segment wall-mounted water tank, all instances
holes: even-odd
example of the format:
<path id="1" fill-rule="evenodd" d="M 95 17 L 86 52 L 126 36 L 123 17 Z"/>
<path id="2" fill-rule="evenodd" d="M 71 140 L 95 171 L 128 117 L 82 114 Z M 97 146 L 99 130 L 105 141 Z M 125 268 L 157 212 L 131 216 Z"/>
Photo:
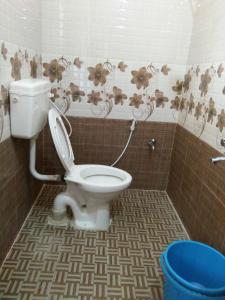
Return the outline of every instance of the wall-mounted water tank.
<path id="1" fill-rule="evenodd" d="M 49 81 L 41 79 L 23 79 L 25 80 L 16 81 L 12 82 L 10 86 L 10 108 L 11 128 L 11 132 L 14 137 L 29 139 L 33 138 L 36 135 L 42 130 L 47 120 L 47 116 L 49 108 L 49 99 L 50 85 Z"/>

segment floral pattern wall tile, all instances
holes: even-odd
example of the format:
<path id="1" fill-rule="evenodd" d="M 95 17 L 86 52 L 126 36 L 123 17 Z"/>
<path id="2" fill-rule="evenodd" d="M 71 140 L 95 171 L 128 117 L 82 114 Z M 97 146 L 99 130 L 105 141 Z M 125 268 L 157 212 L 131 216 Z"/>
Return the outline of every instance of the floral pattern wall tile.
<path id="1" fill-rule="evenodd" d="M 139 63 L 123 60 L 115 60 L 107 59 L 100 61 L 95 59 L 75 57 L 43 57 L 43 76 L 49 79 L 52 85 L 52 93 L 56 95 L 52 99 L 58 104 L 60 108 L 72 115 L 78 115 L 99 117 L 106 118 L 124 118 L 128 119 L 135 118 L 139 120 L 177 122 L 178 111 L 171 106 L 171 102 L 178 92 L 172 88 L 176 85 L 177 77 L 181 83 L 181 91 L 183 83 L 183 77 L 185 66 L 168 65 L 168 64 L 159 65 L 156 63 L 149 63 L 147 62 Z"/>
<path id="2" fill-rule="evenodd" d="M 118 61 L 108 59 L 100 61 L 95 59 L 74 57 L 48 58 L 46 57 L 43 64 L 43 76 L 48 77 L 52 85 L 52 91 L 57 91 L 54 100 L 62 109 L 71 115 L 90 116 L 106 118 L 124 118 L 128 119 L 135 118 L 138 120 L 155 121 L 179 122 L 185 126 L 198 136 L 207 139 L 207 131 L 211 132 L 211 139 L 210 144 L 218 149 L 216 145 L 218 137 L 225 135 L 225 73 L 224 71 L 225 63 L 221 62 L 209 65 L 205 64 L 189 66 L 188 67 L 175 65 L 140 62 L 140 63 L 123 60 Z M 48 65 L 51 69 L 46 69 Z"/>
<path id="3" fill-rule="evenodd" d="M 28 77 L 35 78 L 42 76 L 51 82 L 51 99 L 64 111 L 71 115 L 90 116 L 105 118 L 122 118 L 129 119 L 134 118 L 138 120 L 166 122 L 178 122 L 198 136 L 208 141 L 213 146 L 220 150 L 217 142 L 221 137 L 225 138 L 225 62 L 195 65 L 186 67 L 165 63 L 161 65 L 154 63 L 107 59 L 103 60 L 75 56 L 73 57 L 55 57 L 47 56 L 43 58 L 33 50 L 18 48 L 18 46 L 1 41 L 0 66 L 1 66 L 0 79 L 1 88 L 0 93 L 0 137 L 2 137 L 4 130 L 9 124 L 9 104 L 8 89 L 10 81 Z"/>
<path id="4" fill-rule="evenodd" d="M 180 111 L 179 123 L 186 128 L 199 137 L 218 150 L 224 153 L 224 148 L 221 146 L 220 141 L 225 138 L 225 117 L 224 113 L 225 107 L 225 97 L 224 93 L 225 87 L 225 75 L 224 70 L 225 62 L 219 62 L 212 64 L 205 64 L 189 66 L 186 73 L 185 78 L 190 78 L 186 89 L 183 89 L 182 94 L 184 99 L 183 110 L 180 105 Z"/>
<path id="5" fill-rule="evenodd" d="M 42 76 L 41 56 L 33 50 L 19 47 L 17 45 L 3 41 L 0 41 L 0 46 L 1 50 L 0 57 L 0 116 L 0 142 L 9 137 L 10 136 L 9 107 L 9 86 L 11 81 L 15 80 L 19 80 L 25 78 L 36 78 Z"/>

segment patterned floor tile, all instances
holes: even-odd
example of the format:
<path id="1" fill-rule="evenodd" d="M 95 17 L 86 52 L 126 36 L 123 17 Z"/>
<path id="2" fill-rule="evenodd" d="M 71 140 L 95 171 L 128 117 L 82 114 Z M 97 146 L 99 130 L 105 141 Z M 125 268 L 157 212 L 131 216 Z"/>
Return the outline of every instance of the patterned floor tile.
<path id="1" fill-rule="evenodd" d="M 112 212 L 113 220 L 108 232 L 79 231 L 64 227 L 55 227 L 47 224 L 48 215 L 51 209 L 54 197 L 63 189 L 59 186 L 45 186 L 41 195 L 33 208 L 1 269 L 0 280 L 0 299 L 35 300 L 141 300 L 162 300 L 162 276 L 159 264 L 159 256 L 169 243 L 175 240 L 188 238 L 169 201 L 165 192 L 140 190 L 125 190 L 120 197 L 112 203 Z"/>

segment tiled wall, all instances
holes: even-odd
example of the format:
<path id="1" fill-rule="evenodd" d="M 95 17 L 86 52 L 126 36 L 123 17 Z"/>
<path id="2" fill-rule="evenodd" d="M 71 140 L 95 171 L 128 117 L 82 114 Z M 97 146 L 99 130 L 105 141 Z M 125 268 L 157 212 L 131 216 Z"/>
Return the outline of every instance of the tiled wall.
<path id="1" fill-rule="evenodd" d="M 138 61 L 142 60 L 163 63 L 166 61 L 170 64 L 186 64 L 186 60 L 189 48 L 192 20 L 191 10 L 189 5 L 189 1 L 181 0 L 170 0 L 166 4 L 164 0 L 142 0 L 141 2 L 133 0 L 118 0 L 110 1 L 98 0 L 94 1 L 90 0 L 79 0 L 75 2 L 72 0 L 42 0 L 42 52 L 56 56 L 62 54 L 77 56 L 100 58 L 125 59 L 132 61 Z"/>
<path id="2" fill-rule="evenodd" d="M 28 213 L 35 198 L 40 190 L 41 184 L 33 180 L 29 173 L 28 165 L 29 155 L 29 146 L 28 141 L 24 141 L 10 138 L 0 144 L 0 164 L 1 168 L 0 175 L 0 245 L 0 265 L 16 236 Z"/>
<path id="3" fill-rule="evenodd" d="M 30 77 L 31 71 L 36 67 L 34 66 L 40 62 L 40 47 L 41 49 L 40 41 L 41 31 L 40 26 L 41 22 L 40 17 L 41 9 L 39 1 L 35 0 L 20 0 L 16 1 L 10 0 L 7 1 L 3 0 L 1 1 L 0 20 L 0 83 L 1 87 L 0 92 L 0 141 L 2 141 L 10 136 L 10 130 L 8 108 L 8 100 L 7 93 L 10 81 L 22 78 Z M 33 67 L 31 69 L 31 63 Z"/>
<path id="4" fill-rule="evenodd" d="M 225 152 L 225 148 L 221 147 L 220 142 L 221 138 L 225 138 L 225 91 L 224 87 L 225 83 L 225 62 L 224 49 L 225 41 L 224 32 L 225 22 L 222 16 L 225 8 L 225 4 L 223 0 L 211 1 L 198 1 L 195 8 L 194 23 L 186 73 L 186 79 L 189 83 L 182 94 L 183 101 L 179 105 L 180 114 L 179 117 L 179 125 L 177 128 L 172 158 L 168 192 L 192 238 L 208 243 L 214 246 L 225 253 L 225 241 L 224 237 L 225 227 L 225 166 L 223 162 L 214 165 L 208 161 L 214 156 L 219 156 Z"/>
<path id="5" fill-rule="evenodd" d="M 11 81 L 23 78 L 38 76 L 38 63 L 40 59 L 40 4 L 38 0 L 20 0 L 16 1 L 10 0 L 5 1 L 0 1 L 1 6 L 0 13 L 0 105 L 0 206 L 1 210 L 0 217 L 0 263 L 1 263 L 20 228 L 40 188 L 40 184 L 31 178 L 28 167 L 29 151 L 28 141 L 14 139 L 10 137 L 9 106 L 8 88 Z"/>
<path id="6" fill-rule="evenodd" d="M 40 61 L 41 57 L 38 49 L 32 49 L 28 48 L 6 41 L 0 40 L 1 53 L 0 54 L 0 142 L 10 137 L 10 127 L 9 104 L 9 85 L 12 80 L 18 80 L 31 77 L 34 78 L 41 76 L 41 66 Z"/>
<path id="7" fill-rule="evenodd" d="M 41 36 L 40 25 L 40 20 L 41 12 L 40 1 L 34 0 L 0 0 L 1 7 L 0 14 L 0 27 L 1 39 L 29 49 L 40 50 L 40 40 Z"/>
<path id="8" fill-rule="evenodd" d="M 167 191 L 185 226 L 193 239 L 208 243 L 224 253 L 225 253 L 225 179 L 225 164 L 213 165 L 209 160 L 211 157 L 220 155 L 219 152 L 179 125 L 178 124 L 176 132 L 171 164 L 170 176 Z"/>
<path id="9" fill-rule="evenodd" d="M 183 91 L 183 96 L 184 100 L 180 107 L 181 112 L 179 118 L 179 123 L 194 134 L 216 149 L 221 152 L 225 152 L 225 149 L 220 146 L 220 139 L 225 137 L 225 71 L 225 61 L 224 50 L 225 38 L 224 33 L 225 21 L 223 17 L 223 12 L 225 8 L 225 4 L 223 0 L 212 1 L 208 0 L 206 1 L 199 1 L 199 4 L 196 8 L 194 16 L 193 29 L 188 58 L 186 74 L 188 74 L 189 80 L 189 87 Z"/>
<path id="10" fill-rule="evenodd" d="M 137 124 L 129 146 L 124 156 L 118 164 L 117 167 L 124 169 L 132 174 L 133 178 L 132 188 L 165 190 L 167 185 L 169 173 L 173 143 L 175 134 L 176 124 L 163 122 L 141 122 L 140 120 Z M 115 161 L 122 151 L 130 133 L 129 129 L 131 124 L 128 120 L 111 120 L 92 118 L 69 117 L 73 130 L 72 136 L 70 138 L 75 156 L 75 163 L 78 164 L 103 164 L 110 165 Z M 46 127 L 44 133 L 41 137 L 39 145 L 38 159 L 39 171 L 46 173 L 53 174 L 57 173 L 64 174 L 65 172 L 62 167 L 57 156 L 49 131 L 48 127 Z M 153 152 L 147 144 L 148 140 L 155 137 L 157 144 Z"/>
<path id="11" fill-rule="evenodd" d="M 54 100 L 63 106 L 71 116 L 100 117 L 122 119 L 129 119 L 134 117 L 140 120 L 145 120 L 167 122 L 176 122 L 178 113 L 173 104 L 177 93 L 173 88 L 178 80 L 182 80 L 184 75 L 189 47 L 192 25 L 192 13 L 189 1 L 177 0 L 166 1 L 162 0 L 123 1 L 119 0 L 112 1 L 96 0 L 62 1 L 42 0 L 42 45 L 44 76 L 48 76 L 52 82 L 53 93 L 55 94 Z M 56 75 L 52 72 L 56 67 L 58 71 Z M 63 55 L 64 59 L 58 60 Z M 58 97 L 64 96 L 63 100 Z"/>

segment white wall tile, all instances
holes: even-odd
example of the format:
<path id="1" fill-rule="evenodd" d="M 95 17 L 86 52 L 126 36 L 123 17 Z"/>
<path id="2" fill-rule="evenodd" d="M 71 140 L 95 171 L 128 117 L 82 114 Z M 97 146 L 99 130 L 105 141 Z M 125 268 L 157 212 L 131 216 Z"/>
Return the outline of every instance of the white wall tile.
<path id="1" fill-rule="evenodd" d="M 225 137 L 225 127 L 221 132 L 217 126 L 218 116 L 223 108 L 225 110 L 225 96 L 222 92 L 225 85 L 225 74 L 223 71 L 221 78 L 215 73 L 209 85 L 208 92 L 205 97 L 201 97 L 199 87 L 201 74 L 203 74 L 206 69 L 212 66 L 217 70 L 219 65 L 222 63 L 225 68 L 225 36 L 224 32 L 225 24 L 224 14 L 225 6 L 225 0 L 195 0 L 195 6 L 193 24 L 193 28 L 187 66 L 187 70 L 192 67 L 196 68 L 198 64 L 201 70 L 199 76 L 199 77 L 192 80 L 191 87 L 189 93 L 192 93 L 196 102 L 204 103 L 207 106 L 211 97 L 215 103 L 215 107 L 218 115 L 214 117 L 212 125 L 210 122 L 206 122 L 204 130 L 200 138 L 216 149 L 224 153 L 225 149 L 220 146 L 218 140 Z M 181 113 L 179 117 L 179 123 L 199 137 L 203 122 L 204 121 L 200 118 L 199 122 L 193 115 L 188 115 L 184 125 L 184 115 Z"/>
<path id="2" fill-rule="evenodd" d="M 216 0 L 214 1 L 206 0 L 204 1 L 199 1 L 199 3 L 194 16 L 193 29 L 189 55 L 188 60 L 188 64 L 196 64 L 223 61 L 225 60 L 224 50 L 225 40 L 224 30 L 225 26 L 224 12 L 225 8 L 225 0 Z"/>
<path id="3" fill-rule="evenodd" d="M 192 14 L 188 1 L 176 0 L 171 0 L 166 2 L 163 0 L 144 0 L 140 1 L 132 0 L 116 0 L 112 1 L 98 0 L 79 0 L 75 2 L 71 0 L 60 0 L 56 1 L 50 0 L 42 0 L 42 52 L 59 53 L 67 55 L 109 58 L 113 59 L 142 60 L 149 60 L 163 63 L 186 64 L 192 26 Z"/>
<path id="4" fill-rule="evenodd" d="M 151 84 L 152 94 L 157 87 L 171 100 L 175 96 L 171 88 L 175 83 L 177 79 L 182 80 L 186 70 L 199 64 L 201 68 L 200 76 L 204 69 L 214 65 L 216 69 L 220 63 L 225 62 L 224 48 L 225 42 L 224 28 L 225 28 L 224 14 L 225 4 L 224 0 L 144 0 L 140 1 L 132 0 L 32 0 L 0 0 L 0 38 L 11 45 L 9 56 L 14 54 L 20 46 L 24 49 L 28 48 L 32 53 L 41 49 L 43 56 L 43 61 L 49 62 L 51 59 L 63 56 L 72 61 L 79 56 L 84 63 L 79 71 L 73 67 L 64 77 L 63 84 L 68 85 L 72 80 L 88 93 L 92 90 L 93 86 L 87 79 L 88 75 L 87 66 L 93 66 L 99 62 L 104 62 L 108 58 L 115 64 L 122 60 L 129 66 L 126 74 L 117 72 L 113 79 L 129 96 L 137 90 L 130 83 L 131 78 L 130 71 L 153 62 L 157 67 L 167 63 L 172 71 L 166 78 L 162 76 L 155 78 Z M 216 104 L 217 113 L 225 107 L 225 96 L 221 92 L 224 85 L 225 73 L 214 81 L 206 98 L 206 102 L 212 97 Z M 170 109 L 171 102 L 167 102 L 164 109 L 156 108 L 148 120 L 157 121 L 177 122 L 179 113 Z M 216 126 L 217 119 L 215 118 L 212 124 L 207 123 L 204 131 L 200 138 L 219 150 L 218 137 L 224 134 Z M 73 115 L 88 116 L 93 116 L 93 112 L 86 98 L 80 102 L 73 102 L 68 113 Z M 110 118 L 120 118 L 131 119 L 135 114 L 135 110 L 127 104 L 122 107 L 114 105 Z M 179 122 L 197 136 L 202 124 L 190 114 L 183 125 L 184 115 L 180 113 Z M 0 83 L 11 81 L 10 68 L 1 60 L 0 77 Z M 189 93 L 193 93 L 196 101 L 203 101 L 200 95 L 199 78 L 192 81 Z M 9 122 L 6 116 L 4 138 L 9 133 Z M 27 68 L 23 70 L 23 77 L 29 76 Z M 96 109 L 96 118 L 101 116 Z"/>
<path id="5" fill-rule="evenodd" d="M 120 60 L 124 61 L 128 66 L 126 74 L 117 72 L 113 80 L 115 85 L 120 87 L 127 94 L 128 99 L 122 108 L 115 105 L 109 117 L 130 119 L 136 113 L 129 105 L 129 97 L 137 91 L 134 85 L 130 85 L 131 77 L 131 71 L 152 63 L 161 67 L 164 64 L 169 64 L 172 70 L 168 77 L 159 76 L 150 83 L 152 95 L 157 87 L 171 100 L 174 95 L 171 88 L 175 83 L 177 79 L 182 80 L 184 75 L 192 29 L 192 13 L 189 1 L 185 0 L 171 0 L 166 2 L 162 0 L 116 0 L 112 1 L 98 0 L 79 0 L 75 2 L 71 0 L 41 0 L 42 20 L 42 45 L 43 61 L 48 62 L 54 58 L 58 58 L 62 55 L 72 62 L 75 57 L 79 56 L 84 63 L 81 70 L 65 74 L 62 83 L 66 89 L 71 81 L 80 86 L 88 95 L 94 87 L 92 83 L 87 80 L 88 76 L 87 67 L 94 66 L 98 63 L 103 63 L 109 58 L 116 66 Z M 178 113 L 173 113 L 168 102 L 163 109 L 157 107 L 149 120 L 168 121 L 176 122 Z M 86 116 L 90 115 L 91 105 L 87 103 L 87 97 L 80 102 L 72 103 L 69 114 Z M 94 115 L 102 117 L 95 107 Z M 140 120 L 145 118 L 144 114 L 139 116 Z"/>
<path id="6" fill-rule="evenodd" d="M 40 18 L 41 14 L 40 7 L 41 9 L 39 0 L 0 0 L 1 9 L 0 12 L 0 35 L 1 39 L 24 47 L 33 49 L 40 50 L 40 33 L 41 35 L 40 26 Z"/>
<path id="7" fill-rule="evenodd" d="M 3 58 L 1 53 L 0 56 L 0 85 L 8 86 L 13 79 L 11 76 L 11 66 L 10 59 L 19 49 L 24 53 L 26 49 L 29 54 L 29 62 L 23 61 L 23 66 L 21 72 L 22 79 L 30 76 L 30 67 L 29 63 L 33 56 L 40 53 L 41 45 L 41 6 L 39 0 L 0 0 L 0 46 L 4 42 L 5 46 L 8 50 L 6 61 Z M 7 113 L 0 121 L 4 124 L 1 142 L 10 136 L 10 127 L 9 116 Z M 4 109 L 1 106 L 1 111 Z"/>

